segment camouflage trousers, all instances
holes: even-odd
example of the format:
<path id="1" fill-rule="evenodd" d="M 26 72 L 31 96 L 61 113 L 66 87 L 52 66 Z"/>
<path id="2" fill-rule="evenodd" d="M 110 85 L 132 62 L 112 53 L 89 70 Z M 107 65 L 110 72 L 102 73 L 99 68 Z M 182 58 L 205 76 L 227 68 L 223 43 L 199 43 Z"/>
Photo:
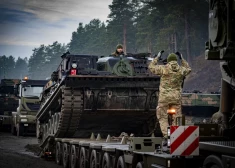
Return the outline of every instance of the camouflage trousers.
<path id="1" fill-rule="evenodd" d="M 156 109 L 156 115 L 158 119 L 162 133 L 164 138 L 167 138 L 167 127 L 169 126 L 168 121 L 168 117 L 167 110 L 170 108 L 174 108 L 176 111 L 176 115 L 173 115 L 173 121 L 172 125 L 175 125 L 175 118 L 181 115 L 182 114 L 181 109 L 181 104 L 178 104 L 170 105 L 167 103 L 158 103 L 158 105 Z"/>

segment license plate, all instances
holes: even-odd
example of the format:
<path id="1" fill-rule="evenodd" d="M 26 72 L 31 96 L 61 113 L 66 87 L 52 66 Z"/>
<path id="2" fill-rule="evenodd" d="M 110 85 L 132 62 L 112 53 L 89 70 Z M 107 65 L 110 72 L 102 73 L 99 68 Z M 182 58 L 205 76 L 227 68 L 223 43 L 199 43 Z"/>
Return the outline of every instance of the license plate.
<path id="1" fill-rule="evenodd" d="M 28 126 L 28 124 L 24 124 L 24 126 Z"/>

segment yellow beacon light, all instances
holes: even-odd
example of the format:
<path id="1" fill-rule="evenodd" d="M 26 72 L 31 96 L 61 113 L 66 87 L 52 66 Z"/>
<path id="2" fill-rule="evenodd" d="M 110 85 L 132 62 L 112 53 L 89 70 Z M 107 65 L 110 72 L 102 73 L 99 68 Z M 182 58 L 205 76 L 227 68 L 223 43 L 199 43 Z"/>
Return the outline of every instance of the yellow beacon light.
<path id="1" fill-rule="evenodd" d="M 25 75 L 24 80 L 28 80 L 28 77 L 26 76 Z"/>
<path id="2" fill-rule="evenodd" d="M 172 115 L 176 114 L 176 110 L 174 109 L 168 109 L 167 112 L 168 114 Z"/>

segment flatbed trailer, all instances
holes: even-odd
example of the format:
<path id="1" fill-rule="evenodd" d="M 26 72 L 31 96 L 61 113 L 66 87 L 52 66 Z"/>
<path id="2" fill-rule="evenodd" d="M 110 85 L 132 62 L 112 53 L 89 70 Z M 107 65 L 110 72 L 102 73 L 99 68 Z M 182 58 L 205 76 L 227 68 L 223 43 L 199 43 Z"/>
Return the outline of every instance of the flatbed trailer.
<path id="1" fill-rule="evenodd" d="M 200 142 L 199 145 L 201 154 L 204 156 L 204 164 L 205 168 L 212 168 L 213 165 L 216 165 L 215 168 L 234 168 L 235 166 L 235 141 L 210 141 L 206 142 Z"/>
<path id="2" fill-rule="evenodd" d="M 161 168 L 176 168 L 180 167 L 185 168 L 189 167 L 192 168 L 199 168 L 203 163 L 203 157 L 199 156 L 175 156 L 161 150 L 165 148 L 164 146 L 162 149 L 162 137 L 125 137 L 113 139 L 108 136 L 107 139 L 101 139 L 99 134 L 96 139 L 91 137 L 90 139 L 68 138 L 56 138 L 52 140 L 54 144 L 54 151 L 55 160 L 58 165 L 63 165 L 64 168 L 73 168 L 77 167 L 82 168 L 124 168 L 148 168 L 152 167 Z M 53 155 L 52 153 L 48 153 L 49 155 Z M 49 137 L 48 141 L 51 141 Z"/>

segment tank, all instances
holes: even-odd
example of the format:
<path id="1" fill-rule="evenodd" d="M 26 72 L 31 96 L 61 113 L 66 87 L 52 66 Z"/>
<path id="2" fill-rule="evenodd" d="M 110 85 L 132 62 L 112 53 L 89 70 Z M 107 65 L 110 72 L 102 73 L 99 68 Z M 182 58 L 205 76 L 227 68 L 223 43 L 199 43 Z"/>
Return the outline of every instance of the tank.
<path id="1" fill-rule="evenodd" d="M 186 124 L 205 123 L 210 123 L 211 121 L 211 117 L 214 113 L 219 111 L 220 101 L 220 94 L 218 93 L 210 93 L 190 92 L 188 93 L 182 93 L 182 114 L 186 115 L 185 120 Z"/>
<path id="2" fill-rule="evenodd" d="M 62 56 L 62 61 L 57 70 L 52 73 L 51 79 L 44 88 L 43 92 L 40 99 L 41 103 L 41 107 L 36 116 L 37 120 L 37 136 L 42 147 L 49 137 L 58 138 L 67 138 L 71 137 L 88 138 L 93 133 L 99 133 L 103 136 L 112 135 L 116 136 L 123 132 L 132 133 L 138 136 L 151 135 L 156 123 L 155 111 L 157 99 L 156 94 L 158 90 L 160 80 L 159 77 L 151 75 L 148 71 L 147 65 L 149 60 L 147 54 L 140 54 L 128 56 L 114 57 L 105 57 L 98 59 L 98 56 L 90 55 L 74 55 L 67 53 Z"/>

